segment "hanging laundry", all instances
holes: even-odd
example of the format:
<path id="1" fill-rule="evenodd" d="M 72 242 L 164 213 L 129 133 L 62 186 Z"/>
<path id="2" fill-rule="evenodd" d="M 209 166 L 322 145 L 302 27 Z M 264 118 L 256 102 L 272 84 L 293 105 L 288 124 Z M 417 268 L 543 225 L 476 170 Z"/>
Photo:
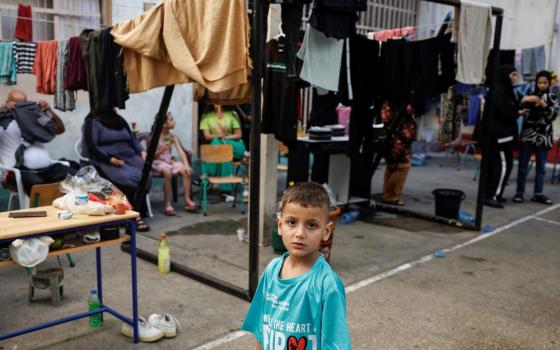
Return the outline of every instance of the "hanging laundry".
<path id="1" fill-rule="evenodd" d="M 32 42 L 14 42 L 14 55 L 17 73 L 20 74 L 28 73 L 32 73 L 36 52 L 36 43 Z"/>
<path id="2" fill-rule="evenodd" d="M 379 42 L 370 40 L 363 36 L 355 34 L 345 41 L 342 57 L 338 94 L 340 101 L 345 105 L 352 105 L 351 101 L 355 100 L 366 104 L 373 101 L 377 95 L 378 91 L 375 81 L 379 80 Z"/>
<path id="3" fill-rule="evenodd" d="M 58 42 L 53 40 L 54 41 L 42 41 L 37 43 L 36 51 L 36 55 L 33 68 L 33 73 L 36 78 L 36 91 L 43 94 L 54 94 L 56 89 L 56 72 L 58 48 Z"/>
<path id="4" fill-rule="evenodd" d="M 215 92 L 221 92 L 247 82 L 251 64 L 249 55 L 248 26 L 246 7 L 246 1 L 242 0 L 218 1 L 168 0 L 159 3 L 148 11 L 130 20 L 117 23 L 112 31 L 116 43 L 124 47 L 124 61 L 130 92 L 141 92 L 156 87 L 189 82 L 196 82 Z"/>
<path id="5" fill-rule="evenodd" d="M 386 42 L 381 46 L 380 65 L 381 79 L 377 80 L 378 86 L 379 96 L 384 100 L 399 102 L 403 100 L 407 94 L 407 87 L 404 83 L 404 47 L 406 42 L 403 38 L 398 40 L 391 40 Z"/>
<path id="6" fill-rule="evenodd" d="M 87 90 L 86 65 L 80 49 L 80 37 L 71 37 L 68 42 L 68 57 L 64 74 L 64 88 L 68 90 Z"/>
<path id="7" fill-rule="evenodd" d="M 302 46 L 297 55 L 304 62 L 300 74 L 300 78 L 315 86 L 331 91 L 337 91 L 338 89 L 341 65 L 342 53 L 344 41 L 326 37 L 323 33 L 308 25 L 304 38 Z"/>
<path id="8" fill-rule="evenodd" d="M 439 54 L 438 77 L 438 87 L 437 92 L 440 94 L 445 92 L 451 85 L 455 83 L 456 69 L 455 54 L 457 45 L 451 41 L 451 33 L 445 33 L 444 29 L 437 37 L 440 41 L 439 44 Z"/>
<path id="9" fill-rule="evenodd" d="M 489 5 L 469 1 L 465 0 L 461 0 L 461 7 L 455 9 L 455 27 L 454 36 L 457 40 L 458 47 L 457 60 L 457 73 L 456 80 L 464 83 L 473 84 L 479 84 L 483 82 L 492 33 L 492 11 Z"/>
<path id="10" fill-rule="evenodd" d="M 356 23 L 358 19 L 358 11 L 367 11 L 367 0 L 349 0 L 345 1 L 335 0 L 315 0 L 313 9 L 308 22 L 317 30 L 323 33 L 329 38 L 344 39 L 349 37 L 356 32 Z"/>
<path id="11" fill-rule="evenodd" d="M 275 134 L 276 138 L 281 141 L 289 148 L 293 147 L 297 139 L 297 96 L 296 78 L 287 76 L 286 58 L 287 52 L 285 48 L 286 43 L 285 38 L 281 37 L 276 40 L 272 40 L 267 43 L 265 50 L 265 61 L 266 67 L 264 73 L 263 96 L 264 94 L 263 109 L 262 133 L 269 134 Z"/>
<path id="12" fill-rule="evenodd" d="M 18 9 L 17 19 L 15 29 L 15 38 L 24 41 L 32 41 L 32 10 L 30 6 L 19 4 Z"/>
<path id="13" fill-rule="evenodd" d="M 416 28 L 408 26 L 410 27 L 399 28 L 397 29 L 391 29 L 368 33 L 368 38 L 372 40 L 376 40 L 382 42 L 397 38 L 398 39 L 407 37 L 411 39 L 411 40 L 415 40 L 416 36 Z"/>
<path id="14" fill-rule="evenodd" d="M 545 69 L 545 51 L 544 45 L 539 46 L 525 49 L 522 49 L 522 63 L 521 61 L 522 71 L 523 75 L 526 80 L 533 80 L 537 73 Z"/>
<path id="15" fill-rule="evenodd" d="M 64 86 L 64 76 L 68 59 L 68 40 L 63 40 L 58 43 L 57 61 L 56 78 L 56 89 L 54 99 L 54 108 L 58 109 L 62 111 L 71 111 L 75 109 L 75 97 L 73 92 L 65 89 Z"/>
<path id="16" fill-rule="evenodd" d="M 443 143 L 449 143 L 457 139 L 460 135 L 462 121 L 467 119 L 468 103 L 469 100 L 467 92 L 456 96 L 455 86 L 451 86 L 446 93 L 441 95 L 441 109 L 440 113 L 441 117 L 441 122 L 438 137 L 438 142 Z"/>
<path id="17" fill-rule="evenodd" d="M 14 55 L 14 42 L 0 42 L 0 84 L 12 85 L 17 83 L 16 65 Z"/>
<path id="18" fill-rule="evenodd" d="M 93 111 L 110 111 L 115 107 L 121 109 L 125 109 L 125 102 L 128 98 L 127 83 L 126 77 L 124 73 L 121 51 L 121 47 L 114 42 L 111 33 L 112 27 L 98 31 L 84 30 L 80 36 L 80 47 L 85 58 L 87 77 L 88 75 L 88 91 L 90 99 L 90 106 Z"/>

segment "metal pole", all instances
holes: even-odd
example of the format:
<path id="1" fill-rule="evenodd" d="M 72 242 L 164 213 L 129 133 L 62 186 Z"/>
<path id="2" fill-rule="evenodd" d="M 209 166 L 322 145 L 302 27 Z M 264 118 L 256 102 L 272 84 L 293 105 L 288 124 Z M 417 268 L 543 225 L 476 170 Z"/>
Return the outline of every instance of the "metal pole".
<path id="1" fill-rule="evenodd" d="M 490 68 L 489 91 L 487 101 L 485 105 L 482 122 L 481 123 L 481 135 L 480 140 L 482 143 L 482 155 L 481 164 L 475 220 L 475 226 L 479 231 L 482 225 L 483 205 L 486 190 L 488 167 L 488 161 L 490 140 L 487 132 L 488 123 L 494 116 L 494 88 L 497 77 L 497 73 L 499 62 L 499 52 L 500 46 L 503 16 L 499 14 L 496 19 L 494 34 L 493 53 L 494 54 L 492 66 Z"/>
<path id="2" fill-rule="evenodd" d="M 150 142 L 148 146 L 146 159 L 144 165 L 141 178 L 136 191 L 134 201 L 136 210 L 140 211 L 141 205 L 146 192 L 146 187 L 152 167 L 152 163 L 155 155 L 155 153 L 164 124 L 165 124 L 167 112 L 174 89 L 174 85 L 166 86 L 162 99 L 158 113 L 152 125 Z"/>
<path id="3" fill-rule="evenodd" d="M 253 33 L 252 37 L 253 57 L 252 88 L 251 129 L 250 165 L 249 224 L 249 297 L 251 300 L 258 286 L 259 268 L 259 195 L 260 173 L 260 142 L 261 120 L 261 82 L 263 54 L 264 49 L 263 34 L 264 21 L 263 10 L 263 4 L 261 0 L 253 0 Z"/>

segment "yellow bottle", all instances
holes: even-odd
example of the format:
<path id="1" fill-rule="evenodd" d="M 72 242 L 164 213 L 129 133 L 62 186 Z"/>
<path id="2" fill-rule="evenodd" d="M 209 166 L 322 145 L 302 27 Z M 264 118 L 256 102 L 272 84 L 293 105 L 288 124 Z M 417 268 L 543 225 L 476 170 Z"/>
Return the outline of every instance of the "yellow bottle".
<path id="1" fill-rule="evenodd" d="M 160 243 L 158 249 L 158 268 L 160 273 L 170 273 L 170 262 L 171 264 L 170 255 L 170 250 L 166 235 L 165 233 L 160 233 Z"/>

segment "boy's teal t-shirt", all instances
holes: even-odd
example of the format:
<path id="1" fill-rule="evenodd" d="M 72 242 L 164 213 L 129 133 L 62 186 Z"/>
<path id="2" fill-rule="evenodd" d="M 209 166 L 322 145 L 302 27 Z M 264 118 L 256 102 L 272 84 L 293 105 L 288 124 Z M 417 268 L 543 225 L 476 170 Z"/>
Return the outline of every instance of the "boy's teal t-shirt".
<path id="1" fill-rule="evenodd" d="M 275 259 L 269 264 L 260 281 L 251 305 L 241 329 L 253 333 L 261 345 L 261 350 L 328 350 L 333 349 L 340 350 L 352 349 L 346 319 L 346 302 L 343 284 L 324 258 L 320 256 L 309 271 L 299 276 L 289 279 L 281 279 L 279 275 L 283 264 L 288 254 L 284 255 Z"/>

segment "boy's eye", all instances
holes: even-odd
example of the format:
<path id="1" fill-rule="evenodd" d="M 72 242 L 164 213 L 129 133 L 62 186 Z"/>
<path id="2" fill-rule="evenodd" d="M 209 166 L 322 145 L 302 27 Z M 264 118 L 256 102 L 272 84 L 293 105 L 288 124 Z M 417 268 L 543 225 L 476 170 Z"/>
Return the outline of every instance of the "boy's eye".
<path id="1" fill-rule="evenodd" d="M 294 219 L 289 219 L 286 221 L 288 225 L 293 226 L 297 223 L 296 222 Z"/>
<path id="2" fill-rule="evenodd" d="M 308 225 L 307 225 L 309 229 L 316 229 L 318 227 L 317 223 L 308 223 Z"/>

